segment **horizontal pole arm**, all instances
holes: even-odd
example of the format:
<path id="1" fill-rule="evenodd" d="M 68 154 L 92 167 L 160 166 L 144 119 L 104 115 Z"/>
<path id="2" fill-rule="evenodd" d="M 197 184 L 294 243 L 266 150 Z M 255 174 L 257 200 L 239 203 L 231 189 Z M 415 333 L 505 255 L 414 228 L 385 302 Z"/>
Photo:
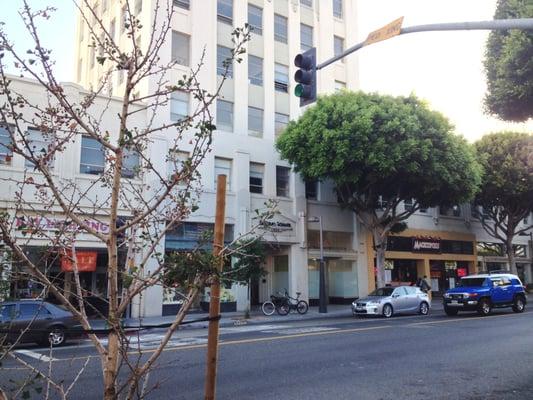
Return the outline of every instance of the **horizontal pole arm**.
<path id="1" fill-rule="evenodd" d="M 512 29 L 533 30 L 533 18 L 525 18 L 521 19 L 506 19 L 486 21 L 457 22 L 451 23 L 442 23 L 419 25 L 410 27 L 402 28 L 399 35 L 411 33 L 433 31 L 447 31 L 470 30 L 505 30 Z M 342 53 L 325 61 L 317 66 L 316 69 L 319 70 L 333 63 L 358 50 L 365 46 L 366 40 L 349 48 Z"/>

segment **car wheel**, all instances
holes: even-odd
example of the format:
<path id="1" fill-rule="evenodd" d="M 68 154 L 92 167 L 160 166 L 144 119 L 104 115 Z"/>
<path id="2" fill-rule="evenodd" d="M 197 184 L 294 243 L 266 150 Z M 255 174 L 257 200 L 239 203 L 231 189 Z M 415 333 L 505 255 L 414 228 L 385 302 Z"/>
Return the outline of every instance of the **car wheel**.
<path id="1" fill-rule="evenodd" d="M 393 309 L 392 305 L 388 304 L 386 304 L 383 306 L 383 310 L 382 313 L 385 318 L 389 318 L 393 316 Z"/>
<path id="2" fill-rule="evenodd" d="M 48 346 L 57 347 L 65 344 L 66 340 L 66 333 L 64 328 L 60 326 L 56 326 L 51 328 L 46 335 L 37 343 L 44 346 Z"/>
<path id="3" fill-rule="evenodd" d="M 429 311 L 429 307 L 428 303 L 424 302 L 422 302 L 419 307 L 419 314 L 424 315 L 428 315 Z"/>
<path id="4" fill-rule="evenodd" d="M 487 299 L 481 299 L 478 306 L 478 314 L 482 316 L 486 316 L 490 314 L 492 308 L 489 300 Z"/>
<path id="5" fill-rule="evenodd" d="M 525 302 L 522 296 L 516 296 L 513 302 L 513 306 L 512 308 L 515 313 L 520 313 L 524 311 L 525 307 Z"/>
<path id="6" fill-rule="evenodd" d="M 446 315 L 450 316 L 454 316 L 458 314 L 458 310 L 453 308 L 445 307 L 444 306 L 444 310 L 446 314 Z"/>

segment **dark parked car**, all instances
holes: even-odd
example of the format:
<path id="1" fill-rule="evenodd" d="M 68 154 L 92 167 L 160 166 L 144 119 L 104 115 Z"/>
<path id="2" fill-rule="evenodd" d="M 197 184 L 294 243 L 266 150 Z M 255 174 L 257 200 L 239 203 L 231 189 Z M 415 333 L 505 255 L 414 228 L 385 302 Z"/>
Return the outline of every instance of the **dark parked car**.
<path id="1" fill-rule="evenodd" d="M 35 342 L 44 346 L 59 346 L 65 343 L 68 335 L 68 331 L 79 329 L 79 324 L 72 314 L 68 311 L 60 306 L 39 300 L 20 300 L 18 301 L 5 302 L 0 304 L 0 338 L 7 338 L 7 341 L 20 343 Z"/>

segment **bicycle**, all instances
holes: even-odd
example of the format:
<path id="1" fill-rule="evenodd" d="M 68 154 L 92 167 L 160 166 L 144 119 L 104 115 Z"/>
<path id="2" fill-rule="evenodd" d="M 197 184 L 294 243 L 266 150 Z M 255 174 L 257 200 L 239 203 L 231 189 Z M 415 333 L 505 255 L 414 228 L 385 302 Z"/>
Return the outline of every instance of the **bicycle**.
<path id="1" fill-rule="evenodd" d="M 287 315 L 291 310 L 295 310 L 302 315 L 307 313 L 309 307 L 307 302 L 299 299 L 301 292 L 296 292 L 297 297 L 295 298 L 290 296 L 286 290 L 283 298 L 282 303 L 277 309 L 278 314 L 283 315 Z"/>
<path id="2" fill-rule="evenodd" d="M 269 316 L 273 315 L 276 310 L 279 313 L 279 308 L 284 304 L 286 299 L 285 296 L 280 296 L 272 295 L 270 296 L 271 300 L 267 301 L 266 301 L 262 304 L 261 309 L 264 315 Z M 279 314 L 281 315 L 287 315 L 285 314 Z"/>

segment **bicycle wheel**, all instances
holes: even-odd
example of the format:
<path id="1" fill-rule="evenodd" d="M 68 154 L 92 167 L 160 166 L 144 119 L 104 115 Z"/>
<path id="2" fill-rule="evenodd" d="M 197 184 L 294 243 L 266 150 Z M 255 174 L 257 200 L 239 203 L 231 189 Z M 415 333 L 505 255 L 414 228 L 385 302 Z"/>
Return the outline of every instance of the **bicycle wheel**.
<path id="1" fill-rule="evenodd" d="M 274 304 L 270 301 L 267 301 L 262 304 L 261 309 L 264 315 L 269 316 L 273 314 L 276 310 L 276 308 Z"/>
<path id="2" fill-rule="evenodd" d="M 276 309 L 276 310 L 279 315 L 283 315 L 283 316 L 288 314 L 290 310 L 290 306 L 288 301 L 285 301 L 279 305 Z"/>
<path id="3" fill-rule="evenodd" d="M 298 313 L 301 314 L 306 314 L 308 310 L 308 304 L 306 301 L 300 300 L 297 304 L 296 308 Z"/>

